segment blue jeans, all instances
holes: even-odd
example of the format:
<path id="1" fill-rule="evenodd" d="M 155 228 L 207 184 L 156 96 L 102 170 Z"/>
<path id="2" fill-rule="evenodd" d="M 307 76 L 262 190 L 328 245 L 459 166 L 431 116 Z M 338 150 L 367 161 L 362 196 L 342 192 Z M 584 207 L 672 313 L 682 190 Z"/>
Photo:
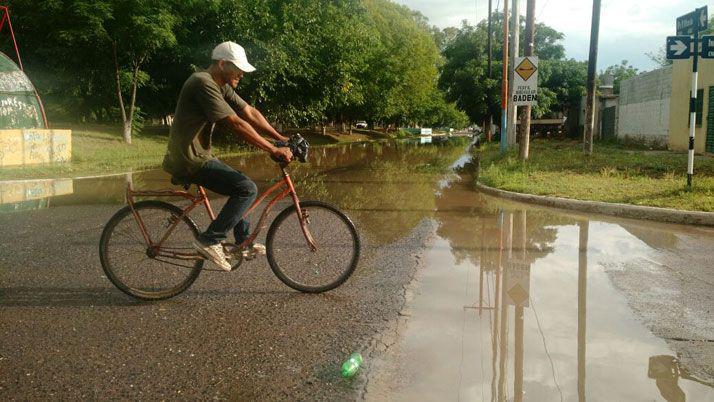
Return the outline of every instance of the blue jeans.
<path id="1" fill-rule="evenodd" d="M 236 244 L 242 243 L 250 234 L 250 225 L 247 219 L 242 219 L 243 215 L 254 201 L 257 195 L 257 186 L 252 180 L 242 173 L 216 159 L 206 162 L 199 170 L 188 177 L 189 181 L 210 190 L 215 193 L 228 196 L 228 200 L 216 218 L 203 233 L 199 236 L 199 240 L 206 245 L 216 244 L 225 240 L 229 231 L 233 228 Z"/>

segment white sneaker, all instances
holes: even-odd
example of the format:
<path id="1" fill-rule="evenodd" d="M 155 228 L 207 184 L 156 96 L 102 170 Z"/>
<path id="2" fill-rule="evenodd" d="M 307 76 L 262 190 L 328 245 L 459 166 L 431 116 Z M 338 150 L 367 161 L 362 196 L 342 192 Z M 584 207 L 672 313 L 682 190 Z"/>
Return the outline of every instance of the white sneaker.
<path id="1" fill-rule="evenodd" d="M 256 257 L 254 256 L 261 255 L 265 255 L 266 253 L 266 248 L 263 244 L 257 243 L 252 244 L 242 251 L 242 254 L 245 259 L 252 259 Z"/>
<path id="2" fill-rule="evenodd" d="M 221 244 L 207 245 L 202 244 L 200 241 L 194 239 L 193 244 L 194 248 L 203 256 L 207 259 L 213 262 L 224 271 L 232 271 L 232 266 L 227 260 Z"/>

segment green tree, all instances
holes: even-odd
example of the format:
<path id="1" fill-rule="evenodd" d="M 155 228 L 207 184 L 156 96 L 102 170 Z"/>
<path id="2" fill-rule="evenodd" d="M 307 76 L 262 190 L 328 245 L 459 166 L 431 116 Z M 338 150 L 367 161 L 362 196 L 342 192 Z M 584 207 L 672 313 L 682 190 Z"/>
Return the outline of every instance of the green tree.
<path id="1" fill-rule="evenodd" d="M 446 102 L 443 92 L 435 88 L 428 101 L 423 107 L 419 114 L 414 116 L 416 125 L 424 127 L 447 127 L 461 129 L 469 125 L 470 121 L 469 117 L 453 103 Z"/>
<path id="2" fill-rule="evenodd" d="M 666 45 L 663 45 L 655 51 L 650 52 L 646 52 L 645 55 L 660 68 L 672 65 L 673 60 L 667 59 L 666 54 Z"/>
<path id="3" fill-rule="evenodd" d="M 455 27 L 447 27 L 441 30 L 438 26 L 433 26 L 429 29 L 436 43 L 439 50 L 443 52 L 446 48 L 456 37 L 459 31 L 459 29 Z"/>
<path id="4" fill-rule="evenodd" d="M 46 82 L 57 76 L 68 85 L 66 89 L 50 84 L 50 92 L 56 91 L 62 96 L 81 96 L 84 91 L 98 104 L 90 108 L 91 113 L 96 117 L 114 109 L 119 111 L 124 126 L 124 142 L 131 143 L 132 123 L 135 117 L 137 88 L 149 82 L 150 76 L 140 68 L 158 49 L 175 44 L 173 30 L 175 19 L 167 0 L 68 0 L 39 2 L 19 1 L 13 4 L 13 9 L 23 27 L 29 27 L 27 41 L 33 45 L 32 51 L 36 52 L 30 58 L 35 66 L 41 66 L 45 68 L 31 67 L 31 71 L 41 71 L 39 75 L 46 75 Z M 113 91 L 118 108 L 111 108 L 107 100 L 112 92 L 112 80 L 114 87 Z"/>
<path id="5" fill-rule="evenodd" d="M 385 0 L 364 0 L 368 12 L 370 28 L 376 30 L 379 40 L 376 45 L 370 49 L 369 66 L 364 78 L 366 92 L 364 105 L 361 109 L 369 123 L 380 121 L 397 124 L 405 123 L 420 112 L 431 97 L 437 81 L 438 67 L 441 62 L 441 57 L 423 16 L 404 7 Z"/>
<path id="6" fill-rule="evenodd" d="M 116 82 L 116 93 L 123 124 L 123 135 L 126 143 L 131 143 L 132 126 L 136 107 L 136 95 L 138 86 L 146 84 L 149 80 L 148 74 L 140 69 L 144 64 L 158 49 L 175 44 L 175 36 L 173 30 L 175 19 L 167 1 L 157 0 L 113 0 L 111 6 L 112 18 L 106 20 L 104 25 L 106 32 L 106 40 L 110 45 Z M 124 98 L 124 93 L 128 87 L 130 95 L 128 107 Z"/>
<path id="7" fill-rule="evenodd" d="M 190 73 L 208 66 L 211 49 L 222 40 L 233 40 L 244 46 L 257 71 L 245 76 L 239 92 L 250 102 L 261 108 L 272 121 L 295 125 L 366 119 L 371 122 L 400 123 L 434 120 L 427 115 L 429 110 L 453 112 L 436 87 L 439 66 L 443 63 L 438 46 L 446 46 L 455 30 L 445 30 L 442 39 L 437 40 L 436 31 L 421 14 L 387 0 L 258 0 L 247 2 L 230 0 L 14 0 L 12 6 L 13 22 L 19 37 L 27 72 L 44 98 L 50 118 L 86 122 L 122 122 L 128 142 L 138 115 L 162 116 L 172 113 L 182 85 Z"/>
<path id="8" fill-rule="evenodd" d="M 638 69 L 630 65 L 627 60 L 623 60 L 620 64 L 607 67 L 604 71 L 599 74 L 600 83 L 601 81 L 602 83 L 606 76 L 611 76 L 614 80 L 614 93 L 619 95 L 620 91 L 620 85 L 622 81 L 633 77 L 638 74 Z"/>
<path id="9" fill-rule="evenodd" d="M 535 117 L 540 117 L 550 115 L 567 114 L 570 109 L 579 105 L 582 97 L 586 92 L 587 72 L 587 62 L 583 61 L 577 61 L 573 59 L 565 60 L 544 60 L 539 62 L 539 100 L 538 104 L 533 110 Z"/>
<path id="10" fill-rule="evenodd" d="M 502 56 L 502 38 L 497 34 L 493 36 L 493 74 L 490 80 L 487 75 L 487 23 L 482 21 L 474 27 L 463 23 L 456 36 L 446 47 L 443 52 L 445 63 L 442 69 L 439 84 L 440 88 L 445 91 L 447 101 L 455 102 L 458 107 L 466 112 L 472 121 L 480 122 L 489 114 L 497 120 L 500 119 Z M 561 43 L 563 34 L 544 24 L 536 24 L 535 54 L 540 57 L 540 90 L 539 103 L 534 109 L 534 115 L 538 117 L 558 114 L 566 111 L 581 94 L 585 84 L 585 78 L 582 74 L 582 64 L 573 60 L 564 60 L 564 48 Z M 501 13 L 493 13 L 494 32 L 501 32 L 503 19 Z M 522 28 L 521 35 L 525 32 L 525 20 L 521 19 Z"/>
<path id="11" fill-rule="evenodd" d="M 500 112 L 499 103 L 500 96 L 499 92 L 501 72 L 496 62 L 493 66 L 493 76 L 490 80 L 487 75 L 487 32 L 464 23 L 456 36 L 446 48 L 443 53 L 445 60 L 439 80 L 439 87 L 445 92 L 446 100 L 450 102 L 455 102 L 458 108 L 464 111 L 469 117 L 471 121 L 478 122 L 482 121 L 489 112 L 494 116 L 498 116 Z"/>

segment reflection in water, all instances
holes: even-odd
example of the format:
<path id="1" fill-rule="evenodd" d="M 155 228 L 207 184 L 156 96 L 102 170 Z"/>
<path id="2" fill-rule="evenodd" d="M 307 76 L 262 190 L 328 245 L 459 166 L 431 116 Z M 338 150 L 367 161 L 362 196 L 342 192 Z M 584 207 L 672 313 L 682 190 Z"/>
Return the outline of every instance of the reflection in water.
<path id="1" fill-rule="evenodd" d="M 476 310 L 481 320 L 487 319 L 493 323 L 491 334 L 492 350 L 491 401 L 522 401 L 525 395 L 524 382 L 524 361 L 526 354 L 524 346 L 524 311 L 529 307 L 531 279 L 530 275 L 531 267 L 526 257 L 529 246 L 528 212 L 524 210 L 507 212 L 500 210 L 497 216 L 498 232 L 497 263 L 496 267 L 480 266 L 478 304 L 468 308 Z M 587 391 L 587 340 L 588 248 L 590 221 L 577 221 L 578 235 L 577 316 L 577 399 L 582 402 L 593 398 Z M 681 377 L 711 387 L 710 383 L 697 379 L 688 374 L 685 368 L 680 367 L 678 360 L 670 355 L 657 355 L 649 358 L 647 374 L 655 383 L 661 397 L 670 402 L 686 400 L 685 391 L 678 385 Z M 545 353 L 552 369 L 552 379 L 559 400 L 569 400 L 564 397 L 541 324 L 534 306 L 533 314 Z M 509 337 L 508 328 L 513 311 L 513 393 L 511 398 L 506 387 L 509 361 Z M 483 280 L 491 281 L 496 291 L 493 295 L 484 295 L 483 289 L 492 287 L 484 284 Z M 714 395 L 710 390 L 708 395 Z"/>
<path id="2" fill-rule="evenodd" d="M 586 326 L 587 322 L 586 318 L 587 300 L 587 255 L 589 227 L 589 221 L 578 222 L 579 232 L 579 241 L 578 252 L 579 256 L 578 273 L 578 366 L 578 394 L 580 402 L 585 402 L 586 344 Z"/>
<path id="3" fill-rule="evenodd" d="M 52 197 L 73 193 L 73 181 L 70 179 L 52 179 L 48 180 L 30 180 L 8 181 L 0 181 L 0 213 L 14 211 L 34 209 L 49 208 Z"/>
<path id="4" fill-rule="evenodd" d="M 655 379 L 657 387 L 662 397 L 669 402 L 682 402 L 687 400 L 683 390 L 679 387 L 678 382 L 680 375 L 677 359 L 671 356 L 663 355 L 649 357 L 648 378 Z"/>
<path id="5" fill-rule="evenodd" d="M 669 346 L 643 326 L 628 305 L 628 298 L 615 288 L 603 264 L 613 260 L 624 263 L 633 259 L 654 258 L 653 249 L 676 247 L 679 243 L 677 235 L 651 224 L 637 223 L 612 224 L 502 201 L 474 192 L 467 176 L 441 187 L 435 202 L 436 241 L 425 255 L 425 267 L 414 298 L 409 307 L 409 318 L 397 355 L 388 357 L 387 368 L 370 381 L 372 387 L 366 395 L 373 400 L 574 401 L 632 401 L 673 400 L 714 400 L 714 391 L 709 384 L 685 375 Z"/>
<path id="6" fill-rule="evenodd" d="M 655 380 L 656 384 L 661 396 L 668 402 L 682 402 L 686 400 L 686 396 L 679 383 L 680 378 L 691 380 L 710 387 L 714 387 L 714 382 L 703 381 L 690 374 L 686 368 L 682 366 L 677 358 L 667 355 L 657 355 L 649 358 L 648 373 L 648 377 Z"/>

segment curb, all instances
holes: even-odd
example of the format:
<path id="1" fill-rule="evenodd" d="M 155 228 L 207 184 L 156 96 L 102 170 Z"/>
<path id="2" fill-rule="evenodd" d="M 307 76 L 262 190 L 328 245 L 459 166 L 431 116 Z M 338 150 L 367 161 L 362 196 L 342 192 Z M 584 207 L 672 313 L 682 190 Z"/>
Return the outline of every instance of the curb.
<path id="1" fill-rule="evenodd" d="M 629 218 L 648 220 L 678 224 L 708 226 L 714 227 L 714 213 L 710 212 L 687 211 L 665 208 L 632 205 L 628 204 L 578 200 L 565 198 L 535 195 L 496 189 L 477 182 L 476 188 L 487 194 L 512 200 L 522 202 L 550 207 Z"/>

